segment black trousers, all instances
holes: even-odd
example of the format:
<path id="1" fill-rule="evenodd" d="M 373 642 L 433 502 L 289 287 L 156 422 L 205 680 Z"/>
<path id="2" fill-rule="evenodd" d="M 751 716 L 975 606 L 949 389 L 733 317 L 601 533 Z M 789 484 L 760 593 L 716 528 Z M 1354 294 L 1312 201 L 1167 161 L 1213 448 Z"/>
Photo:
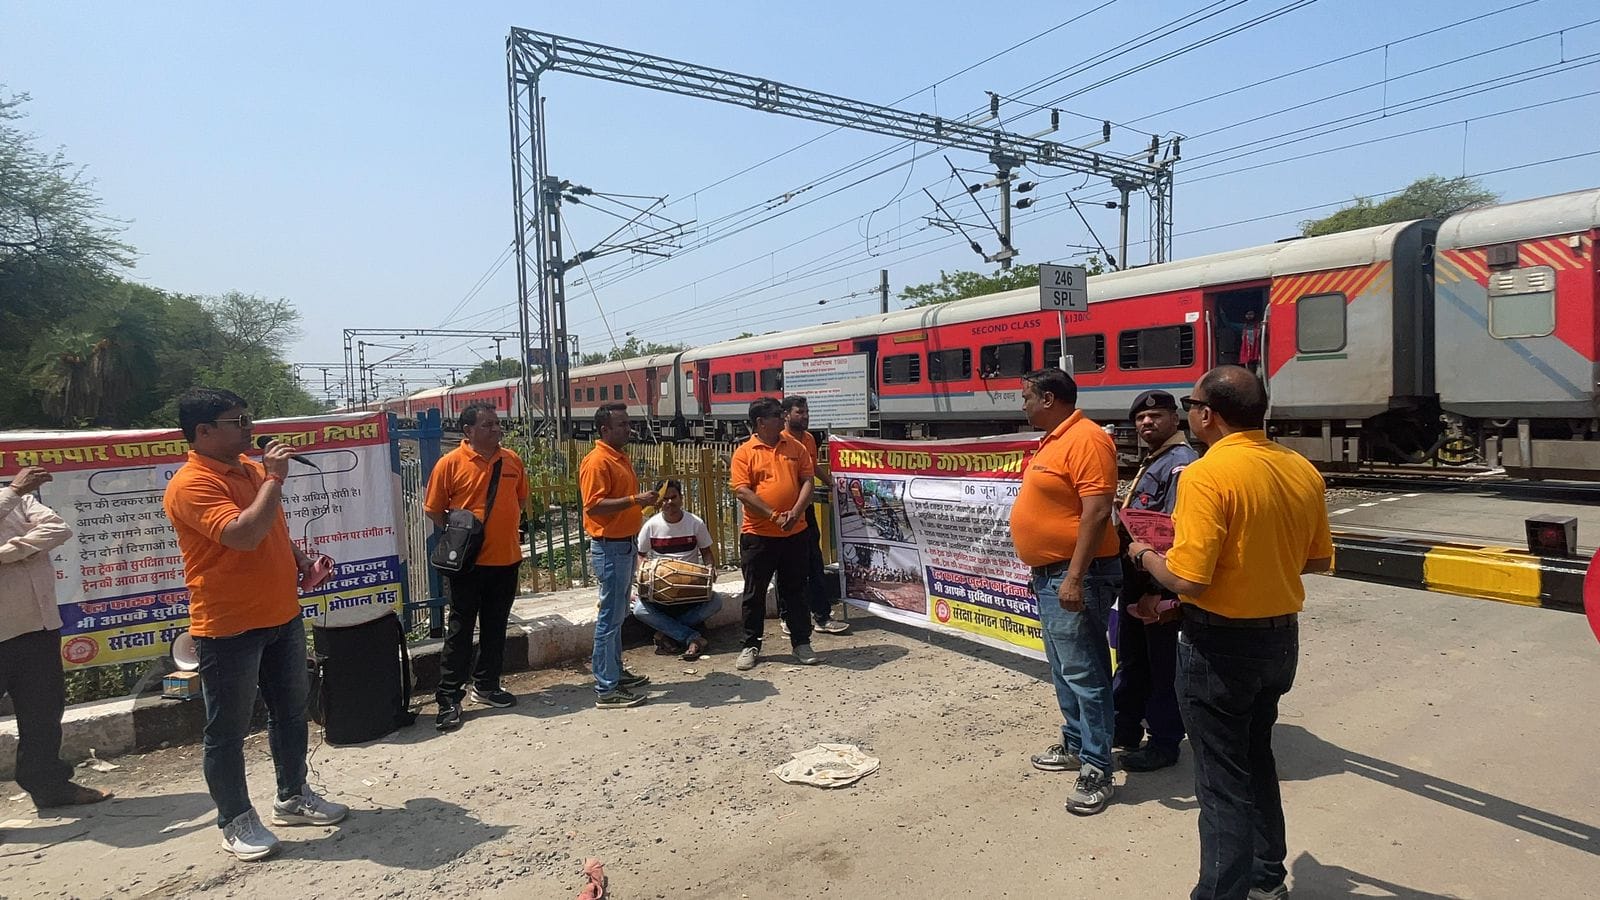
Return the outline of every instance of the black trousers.
<path id="1" fill-rule="evenodd" d="M 1183 621 L 1178 649 L 1178 697 L 1193 752 L 1199 816 L 1200 872 L 1191 900 L 1244 900 L 1252 887 L 1271 889 L 1284 882 L 1286 852 L 1285 821 L 1271 740 L 1280 698 L 1292 688 L 1297 668 L 1298 626 L 1263 629 L 1223 627 Z"/>
<path id="2" fill-rule="evenodd" d="M 1176 664 L 1179 623 L 1148 624 L 1134 617 L 1130 611 L 1144 593 L 1161 590 L 1142 570 L 1138 570 L 1123 556 L 1124 579 L 1117 616 L 1117 667 L 1113 683 L 1115 714 L 1115 742 L 1123 747 L 1138 748 L 1148 729 L 1150 743 L 1176 751 L 1185 734 L 1176 694 Z"/>
<path id="3" fill-rule="evenodd" d="M 72 767 L 60 759 L 62 736 L 61 723 L 65 705 L 64 675 L 60 652 L 60 630 L 51 629 L 31 632 L 0 642 L 0 696 L 9 695 L 15 709 L 19 738 L 15 770 L 17 783 L 31 795 L 37 806 L 50 805 L 64 798 L 69 789 Z"/>
<path id="4" fill-rule="evenodd" d="M 742 603 L 744 635 L 743 646 L 760 648 L 763 634 L 767 592 L 776 576 L 781 616 L 790 627 L 790 639 L 793 646 L 810 643 L 811 615 L 804 595 L 809 557 L 808 543 L 815 545 L 805 532 L 789 536 L 774 538 L 742 532 L 740 540 L 744 585 Z"/>
<path id="5" fill-rule="evenodd" d="M 517 591 L 520 563 L 502 566 L 475 566 L 466 573 L 447 577 L 449 599 L 444 649 L 441 659 L 441 673 L 436 695 L 439 700 L 457 702 L 464 696 L 469 670 L 473 684 L 481 690 L 499 689 L 503 670 L 505 639 L 510 610 Z M 475 622 L 479 630 L 479 648 L 476 663 L 473 667 L 473 634 Z"/>
<path id="6" fill-rule="evenodd" d="M 821 532 L 816 520 L 813 506 L 807 506 L 805 516 L 807 527 L 801 534 L 807 539 L 807 570 L 804 590 L 809 610 L 815 622 L 820 625 L 830 621 L 833 604 L 828 593 L 825 565 L 820 544 Z M 779 602 L 779 616 L 787 621 L 783 595 L 780 589 Z"/>

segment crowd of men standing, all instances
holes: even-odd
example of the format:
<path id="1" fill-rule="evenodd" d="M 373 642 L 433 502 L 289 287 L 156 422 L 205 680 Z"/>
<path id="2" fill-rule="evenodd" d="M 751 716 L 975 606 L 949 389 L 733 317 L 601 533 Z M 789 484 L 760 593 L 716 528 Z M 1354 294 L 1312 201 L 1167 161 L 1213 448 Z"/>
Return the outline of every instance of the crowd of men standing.
<path id="1" fill-rule="evenodd" d="M 1165 551 L 1108 527 L 1116 484 L 1115 450 L 1106 434 L 1078 411 L 1076 383 L 1059 368 L 1024 375 L 1024 409 L 1031 425 L 1046 432 L 1024 475 L 1010 523 L 1018 557 L 1031 567 L 1049 670 L 1063 718 L 1060 741 L 1030 759 L 1037 769 L 1078 773 L 1065 807 L 1079 816 L 1100 813 L 1114 796 L 1111 751 L 1121 745 L 1123 768 L 1136 773 L 1173 765 L 1186 730 L 1193 755 L 1199 815 L 1200 868 L 1193 899 L 1270 900 L 1287 897 L 1285 824 L 1271 739 L 1280 698 L 1292 688 L 1298 655 L 1298 613 L 1305 599 L 1300 575 L 1328 569 L 1332 547 L 1321 476 L 1306 460 L 1265 436 L 1267 399 L 1263 382 L 1247 368 L 1228 365 L 1211 370 L 1181 399 L 1157 390 L 1140 395 L 1128 413 L 1150 452 L 1123 504 L 1125 508 L 1171 512 L 1172 543 Z M 1186 412 L 1190 433 L 1209 448 L 1198 460 L 1175 426 L 1178 406 Z M 1113 679 L 1108 655 L 1114 603 L 1120 667 Z"/>
<path id="2" fill-rule="evenodd" d="M 1203 376 L 1188 397 L 1147 390 L 1128 413 L 1147 452 L 1122 509 L 1171 513 L 1173 539 L 1163 550 L 1116 526 L 1117 459 L 1113 441 L 1078 409 L 1076 382 L 1057 368 L 1023 376 L 1023 412 L 1044 435 L 1026 470 L 1009 519 L 1017 558 L 1030 567 L 1050 676 L 1061 713 L 1060 738 L 1030 760 L 1040 770 L 1077 773 L 1065 808 L 1081 816 L 1101 812 L 1115 795 L 1113 752 L 1128 772 L 1147 772 L 1176 764 L 1186 732 L 1192 750 L 1199 807 L 1200 872 L 1192 898 L 1286 898 L 1285 827 L 1271 740 L 1279 699 L 1294 685 L 1303 573 L 1327 570 L 1333 555 L 1320 475 L 1304 459 L 1266 438 L 1266 390 L 1252 370 L 1222 365 Z M 257 694 L 265 701 L 278 790 L 271 817 L 279 825 L 331 825 L 349 810 L 320 796 L 307 781 L 305 638 L 297 592 L 317 565 L 289 536 L 280 500 L 292 448 L 268 441 L 260 463 L 249 458 L 253 422 L 244 399 L 226 391 L 195 389 L 178 400 L 180 426 L 193 449 L 166 489 L 164 506 L 182 550 L 205 706 L 203 767 L 226 849 L 241 859 L 262 859 L 279 847 L 248 799 L 242 748 Z M 425 514 L 442 529 L 448 510 L 470 509 L 483 530 L 474 566 L 450 576 L 436 725 L 443 732 L 462 727 L 464 702 L 506 708 L 517 700 L 501 686 L 505 633 L 522 557 L 517 532 L 530 489 L 521 458 L 501 444 L 503 426 L 492 406 L 473 405 L 459 417 L 464 440 L 437 464 L 426 491 Z M 817 451 L 804 398 L 758 399 L 748 409 L 752 435 L 732 455 L 729 484 L 741 504 L 742 638 L 736 669 L 752 670 L 761 660 L 768 589 L 776 578 L 780 614 L 795 662 L 816 665 L 811 635 L 843 632 L 821 583 L 820 532 L 810 510 Z M 110 795 L 73 784 L 59 756 L 62 691 L 58 616 L 48 552 L 71 535 L 58 516 L 28 495 L 50 477 L 41 469 L 25 469 L 0 494 L 0 692 L 12 695 L 20 727 L 18 781 L 40 807 L 94 803 Z M 591 660 L 597 708 L 637 707 L 650 679 L 623 666 L 620 637 L 640 557 L 664 555 L 716 564 L 705 523 L 683 509 L 679 483 L 642 491 L 626 450 L 632 426 L 624 403 L 609 403 L 596 412 L 597 441 L 579 469 L 583 516 L 600 599 Z M 631 611 L 656 630 L 657 646 L 693 658 L 709 646 L 699 627 L 721 602 L 716 597 L 672 610 L 635 600 Z M 1178 408 L 1208 453 L 1198 457 L 1179 426 Z M 641 510 L 660 505 L 647 527 Z M 1112 640 L 1120 655 L 1113 675 Z"/>

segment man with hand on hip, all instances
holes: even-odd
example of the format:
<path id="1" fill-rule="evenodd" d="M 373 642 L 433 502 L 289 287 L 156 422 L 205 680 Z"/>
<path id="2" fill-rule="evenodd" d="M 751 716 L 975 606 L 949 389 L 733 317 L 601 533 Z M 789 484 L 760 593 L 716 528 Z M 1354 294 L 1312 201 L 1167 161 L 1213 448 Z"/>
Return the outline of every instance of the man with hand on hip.
<path id="1" fill-rule="evenodd" d="M 1046 771 L 1078 771 L 1078 778 L 1065 806 L 1072 814 L 1091 815 L 1103 810 L 1114 793 L 1111 751 L 1113 724 L 1112 676 L 1106 628 L 1122 581 L 1117 536 L 1109 526 L 1117 479 L 1115 447 L 1103 430 L 1076 408 L 1077 388 L 1071 377 L 1059 368 L 1045 368 L 1023 376 L 1023 410 L 1030 425 L 1046 433 L 1026 469 L 1009 518 L 1018 559 L 1030 566 L 1047 659 L 1063 720 L 1060 742 L 1031 757 L 1033 767 Z"/>

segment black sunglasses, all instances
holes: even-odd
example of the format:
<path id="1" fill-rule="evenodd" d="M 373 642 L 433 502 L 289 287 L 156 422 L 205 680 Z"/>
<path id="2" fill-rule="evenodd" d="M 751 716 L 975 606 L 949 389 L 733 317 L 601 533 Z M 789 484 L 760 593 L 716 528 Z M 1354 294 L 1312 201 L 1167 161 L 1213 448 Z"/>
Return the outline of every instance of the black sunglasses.
<path id="1" fill-rule="evenodd" d="M 1210 404 L 1205 401 L 1187 395 L 1179 398 L 1179 402 L 1186 413 L 1196 407 L 1203 407 L 1210 408 Z"/>

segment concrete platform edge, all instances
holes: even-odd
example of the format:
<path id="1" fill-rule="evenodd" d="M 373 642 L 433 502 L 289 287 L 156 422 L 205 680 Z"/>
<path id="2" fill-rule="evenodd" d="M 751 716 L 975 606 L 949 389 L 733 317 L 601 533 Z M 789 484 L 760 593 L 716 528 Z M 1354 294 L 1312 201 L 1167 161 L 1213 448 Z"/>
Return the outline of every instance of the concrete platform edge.
<path id="1" fill-rule="evenodd" d="M 68 707 L 64 717 L 62 757 L 75 764 L 88 758 L 91 749 L 102 760 L 200 741 L 204 724 L 204 706 L 200 700 L 174 701 L 147 695 L 117 698 Z M 506 671 L 513 672 L 587 663 L 592 651 L 597 599 L 595 587 L 586 588 L 520 597 L 515 601 L 507 634 Z M 438 683 L 441 640 L 431 640 L 410 646 L 416 700 L 425 703 Z M 720 580 L 715 588 L 723 597 L 723 607 L 707 624 L 712 629 L 740 621 L 739 595 L 744 584 L 737 576 Z M 14 716 L 0 721 L 0 778 L 14 778 L 17 732 Z M 630 617 L 622 630 L 625 649 L 650 643 L 651 633 Z M 775 596 L 769 591 L 767 617 L 776 616 Z M 264 726 L 264 710 L 258 706 L 255 728 Z"/>

